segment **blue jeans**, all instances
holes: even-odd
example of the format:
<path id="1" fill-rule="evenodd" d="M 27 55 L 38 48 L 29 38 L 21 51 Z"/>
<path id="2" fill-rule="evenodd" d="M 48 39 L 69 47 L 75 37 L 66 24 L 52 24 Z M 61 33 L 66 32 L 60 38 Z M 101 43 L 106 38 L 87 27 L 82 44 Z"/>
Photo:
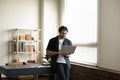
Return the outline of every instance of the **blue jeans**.
<path id="1" fill-rule="evenodd" d="M 70 68 L 66 65 L 68 64 L 61 63 L 57 63 L 57 73 L 60 80 L 69 80 L 70 74 Z"/>

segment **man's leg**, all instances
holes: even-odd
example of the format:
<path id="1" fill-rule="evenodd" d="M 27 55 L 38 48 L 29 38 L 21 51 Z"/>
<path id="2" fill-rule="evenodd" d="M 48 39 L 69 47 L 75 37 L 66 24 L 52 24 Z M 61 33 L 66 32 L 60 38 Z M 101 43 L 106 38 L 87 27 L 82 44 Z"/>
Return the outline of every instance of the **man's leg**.
<path id="1" fill-rule="evenodd" d="M 1 80 L 1 72 L 0 74 L 0 80 Z"/>
<path id="2" fill-rule="evenodd" d="M 65 64 L 64 68 L 66 79 L 67 80 L 69 80 L 70 76 L 70 68 L 66 65 Z"/>
<path id="3" fill-rule="evenodd" d="M 56 80 L 56 69 L 52 67 L 50 68 L 51 70 L 49 77 L 49 80 Z"/>
<path id="4" fill-rule="evenodd" d="M 50 74 L 49 79 L 50 80 L 56 80 L 56 78 L 55 74 Z"/>
<path id="5" fill-rule="evenodd" d="M 64 68 L 65 64 L 59 63 L 58 63 L 57 67 L 58 75 L 60 79 L 61 80 L 66 80 L 66 79 L 65 70 L 64 72 L 65 68 Z"/>

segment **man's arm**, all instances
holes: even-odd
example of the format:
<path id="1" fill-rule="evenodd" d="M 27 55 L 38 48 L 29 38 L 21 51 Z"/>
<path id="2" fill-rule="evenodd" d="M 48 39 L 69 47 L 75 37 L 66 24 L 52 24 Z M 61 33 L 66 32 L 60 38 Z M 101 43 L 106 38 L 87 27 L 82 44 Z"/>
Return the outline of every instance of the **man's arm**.
<path id="1" fill-rule="evenodd" d="M 59 51 L 54 51 L 46 50 L 47 55 L 51 55 L 49 56 L 54 55 L 60 54 L 59 53 Z"/>
<path id="2" fill-rule="evenodd" d="M 51 55 L 49 56 L 59 54 L 59 51 L 52 51 L 53 45 L 54 47 L 53 42 L 55 40 L 51 39 L 50 38 L 46 51 L 47 55 Z"/>

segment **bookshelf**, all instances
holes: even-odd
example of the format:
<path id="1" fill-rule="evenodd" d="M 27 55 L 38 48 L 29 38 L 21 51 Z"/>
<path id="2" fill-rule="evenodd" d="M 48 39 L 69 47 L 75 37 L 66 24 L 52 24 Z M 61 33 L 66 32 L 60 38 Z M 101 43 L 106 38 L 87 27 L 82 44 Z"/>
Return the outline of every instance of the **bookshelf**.
<path id="1" fill-rule="evenodd" d="M 40 37 L 40 33 L 41 29 L 34 29 L 36 30 L 32 29 L 14 29 L 10 30 L 12 31 L 12 40 L 9 41 L 9 53 L 12 53 L 12 58 L 11 63 L 22 63 L 20 62 L 29 63 L 39 63 L 40 61 L 39 62 L 40 58 L 41 48 L 40 44 L 41 42 Z M 28 55 L 27 57 L 24 57 L 24 54 L 25 56 Z M 21 53 L 22 55 L 23 57 L 21 57 Z"/>

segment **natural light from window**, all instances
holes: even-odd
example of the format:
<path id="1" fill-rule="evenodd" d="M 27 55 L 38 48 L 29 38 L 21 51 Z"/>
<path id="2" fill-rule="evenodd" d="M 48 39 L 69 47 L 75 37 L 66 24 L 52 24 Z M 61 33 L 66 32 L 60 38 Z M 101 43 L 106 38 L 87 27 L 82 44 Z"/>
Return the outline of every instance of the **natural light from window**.
<path id="1" fill-rule="evenodd" d="M 97 62 L 97 0 L 65 0 L 65 8 L 63 12 L 64 12 L 63 15 L 62 25 L 66 25 L 68 27 L 69 31 L 68 35 L 66 36 L 72 41 L 73 45 L 77 45 L 77 50 L 76 48 L 75 54 L 72 55 L 70 59 L 71 61 L 88 64 L 91 63 L 96 64 Z"/>

